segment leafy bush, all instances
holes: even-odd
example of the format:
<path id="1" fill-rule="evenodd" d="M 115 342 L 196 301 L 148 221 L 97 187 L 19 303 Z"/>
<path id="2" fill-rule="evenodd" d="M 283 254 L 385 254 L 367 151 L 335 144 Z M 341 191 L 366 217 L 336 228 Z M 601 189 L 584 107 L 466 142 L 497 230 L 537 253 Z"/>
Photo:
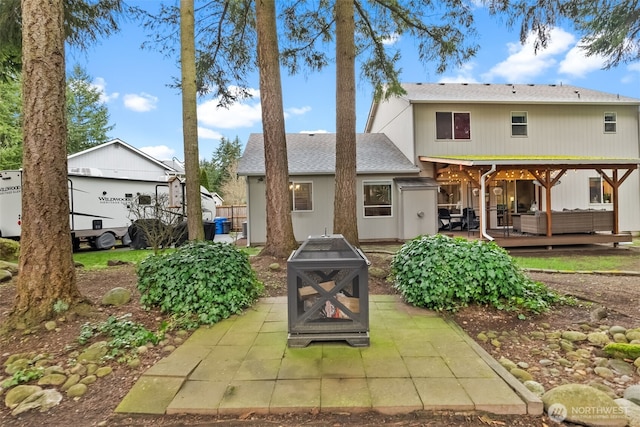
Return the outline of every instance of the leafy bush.
<path id="1" fill-rule="evenodd" d="M 532 281 L 519 268 L 505 250 L 493 242 L 471 241 L 461 238 L 452 238 L 441 235 L 422 236 L 405 243 L 392 259 L 391 270 L 395 287 L 401 292 L 406 301 L 417 306 L 438 310 L 452 310 L 470 303 L 488 304 L 500 309 L 525 309 L 537 313 L 548 310 L 550 303 L 559 301 L 560 297 L 540 283 Z"/>
<path id="2" fill-rule="evenodd" d="M 141 304 L 146 307 L 159 307 L 161 311 L 179 315 L 195 316 L 199 324 L 212 324 L 233 314 L 239 313 L 245 308 L 251 305 L 264 289 L 251 267 L 247 254 L 226 243 L 212 242 L 189 243 L 170 253 L 150 256 L 140 263 L 137 270 L 138 278 L 138 289 L 141 293 Z"/>
<path id="3" fill-rule="evenodd" d="M 162 338 L 164 332 L 154 333 L 141 324 L 128 319 L 132 314 L 126 314 L 119 317 L 109 316 L 106 321 L 98 323 L 86 323 L 82 325 L 78 341 L 81 344 L 86 344 L 90 339 L 103 336 L 107 338 L 107 346 L 109 349 L 108 357 L 114 357 L 122 355 L 137 348 L 142 345 L 149 343 L 157 344 Z"/>

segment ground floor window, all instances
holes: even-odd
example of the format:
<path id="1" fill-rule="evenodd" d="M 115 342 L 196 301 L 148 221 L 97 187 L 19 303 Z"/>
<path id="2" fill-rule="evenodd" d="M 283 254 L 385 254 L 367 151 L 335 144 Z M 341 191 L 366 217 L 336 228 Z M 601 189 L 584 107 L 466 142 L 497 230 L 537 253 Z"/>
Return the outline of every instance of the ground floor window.
<path id="1" fill-rule="evenodd" d="M 309 211 L 313 210 L 312 189 L 312 182 L 301 182 L 291 181 L 289 184 L 289 194 L 291 210 L 294 211 Z"/>
<path id="2" fill-rule="evenodd" d="M 364 195 L 364 217 L 387 217 L 392 216 L 392 187 L 390 181 L 369 181 L 363 183 Z"/>
<path id="3" fill-rule="evenodd" d="M 445 208 L 451 211 L 457 212 L 461 212 L 462 206 L 462 200 L 461 183 L 441 183 L 439 188 L 438 199 L 438 208 Z"/>
<path id="4" fill-rule="evenodd" d="M 601 177 L 593 177 L 589 179 L 589 195 L 591 204 L 606 203 L 611 203 L 612 201 L 613 188 L 608 182 Z"/>

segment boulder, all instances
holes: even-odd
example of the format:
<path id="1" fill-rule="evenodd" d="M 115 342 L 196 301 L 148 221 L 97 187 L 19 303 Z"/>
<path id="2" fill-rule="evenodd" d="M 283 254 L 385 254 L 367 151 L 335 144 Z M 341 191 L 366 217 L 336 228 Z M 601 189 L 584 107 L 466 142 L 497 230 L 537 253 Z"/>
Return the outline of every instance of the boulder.
<path id="1" fill-rule="evenodd" d="M 69 397 L 79 397 L 84 395 L 88 389 L 87 385 L 83 383 L 79 383 L 70 387 L 66 392 Z"/>
<path id="2" fill-rule="evenodd" d="M 0 238 L 0 260 L 9 261 L 14 261 L 18 259 L 20 246 L 18 242 L 10 239 Z"/>
<path id="3" fill-rule="evenodd" d="M 78 357 L 78 361 L 82 363 L 91 362 L 97 362 L 108 353 L 107 341 L 100 341 L 93 344 L 82 352 Z"/>
<path id="4" fill-rule="evenodd" d="M 628 341 L 639 340 L 640 340 L 640 329 L 635 328 L 637 329 L 627 330 L 625 334 L 625 335 Z"/>
<path id="5" fill-rule="evenodd" d="M 633 385 L 628 387 L 625 391 L 623 395 L 624 398 L 638 405 L 640 405 L 640 385 Z"/>
<path id="6" fill-rule="evenodd" d="M 634 366 L 628 363 L 623 360 L 617 359 L 610 359 L 608 362 L 608 367 L 612 369 L 620 375 L 625 375 L 632 376 L 634 372 Z"/>
<path id="7" fill-rule="evenodd" d="M 0 283 L 3 282 L 7 282 L 12 279 L 13 276 L 11 272 L 7 270 L 1 269 L 0 270 Z"/>
<path id="8" fill-rule="evenodd" d="M 39 379 L 38 381 L 38 385 L 61 385 L 65 383 L 67 379 L 66 375 L 61 374 L 57 373 L 51 373 L 53 374 L 46 375 Z"/>
<path id="9" fill-rule="evenodd" d="M 609 327 L 609 332 L 612 336 L 617 333 L 626 333 L 626 328 L 622 326 L 616 325 Z"/>
<path id="10" fill-rule="evenodd" d="M 528 372 L 522 369 L 518 368 L 514 368 L 509 371 L 509 372 L 520 381 L 522 382 L 529 381 L 533 380 L 533 376 Z"/>
<path id="11" fill-rule="evenodd" d="M 112 368 L 109 366 L 105 366 L 97 369 L 95 373 L 96 377 L 101 378 L 106 376 L 112 373 Z"/>
<path id="12" fill-rule="evenodd" d="M 603 347 L 611 342 L 610 338 L 608 334 L 604 332 L 592 332 L 587 335 L 587 340 L 592 344 L 596 345 L 600 347 Z"/>
<path id="13" fill-rule="evenodd" d="M 628 423 L 628 427 L 640 427 L 640 406 L 626 399 L 616 399 L 614 400 L 618 405 L 618 406 L 624 410 Z"/>
<path id="14" fill-rule="evenodd" d="M 509 359 L 505 358 L 506 357 L 501 357 L 498 361 L 507 371 L 511 371 L 512 369 L 517 368 L 517 367 L 516 363 L 515 363 Z"/>
<path id="15" fill-rule="evenodd" d="M 15 416 L 32 409 L 39 409 L 40 412 L 45 412 L 60 403 L 62 399 L 62 395 L 56 389 L 45 389 L 47 390 L 42 390 L 35 393 L 25 399 L 11 412 Z"/>
<path id="16" fill-rule="evenodd" d="M 118 306 L 126 304 L 130 301 L 131 297 L 131 291 L 127 289 L 121 287 L 117 287 L 110 290 L 103 296 L 102 301 L 102 305 L 111 305 Z"/>
<path id="17" fill-rule="evenodd" d="M 537 396 L 540 397 L 545 393 L 545 390 L 543 385 L 537 382 L 532 380 L 528 380 L 523 383 L 524 386 L 530 391 Z"/>
<path id="18" fill-rule="evenodd" d="M 583 341 L 587 339 L 587 335 L 585 333 L 577 331 L 566 331 L 562 333 L 561 337 L 566 340 L 572 342 Z"/>
<path id="19" fill-rule="evenodd" d="M 5 396 L 5 406 L 10 409 L 17 407 L 19 403 L 20 403 L 28 397 L 42 390 L 42 388 L 38 386 L 30 385 L 18 385 L 7 392 Z"/>
<path id="20" fill-rule="evenodd" d="M 566 384 L 554 388 L 546 392 L 542 397 L 545 410 L 553 421 L 566 421 L 587 426 L 598 427 L 623 427 L 628 423 L 623 410 L 618 404 L 605 393 L 592 387 L 581 384 Z"/>

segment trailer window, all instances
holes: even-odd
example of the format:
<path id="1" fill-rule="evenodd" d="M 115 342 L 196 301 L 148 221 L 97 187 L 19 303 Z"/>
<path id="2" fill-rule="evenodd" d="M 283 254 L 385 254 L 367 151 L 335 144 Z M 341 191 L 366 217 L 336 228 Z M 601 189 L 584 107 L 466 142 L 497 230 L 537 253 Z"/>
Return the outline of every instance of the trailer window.
<path id="1" fill-rule="evenodd" d="M 150 195 L 139 195 L 138 198 L 138 204 L 141 205 L 151 205 L 152 202 L 151 197 Z"/>

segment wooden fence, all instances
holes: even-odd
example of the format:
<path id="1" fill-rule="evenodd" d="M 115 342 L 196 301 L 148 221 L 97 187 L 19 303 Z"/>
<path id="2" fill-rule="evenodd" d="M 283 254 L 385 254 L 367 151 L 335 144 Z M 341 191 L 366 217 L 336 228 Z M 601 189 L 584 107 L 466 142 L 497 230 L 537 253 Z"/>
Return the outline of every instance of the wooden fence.
<path id="1" fill-rule="evenodd" d="M 216 206 L 216 217 L 224 217 L 231 221 L 231 231 L 237 231 L 242 232 L 242 226 L 243 222 L 247 221 L 247 205 L 234 205 L 226 206 Z"/>

